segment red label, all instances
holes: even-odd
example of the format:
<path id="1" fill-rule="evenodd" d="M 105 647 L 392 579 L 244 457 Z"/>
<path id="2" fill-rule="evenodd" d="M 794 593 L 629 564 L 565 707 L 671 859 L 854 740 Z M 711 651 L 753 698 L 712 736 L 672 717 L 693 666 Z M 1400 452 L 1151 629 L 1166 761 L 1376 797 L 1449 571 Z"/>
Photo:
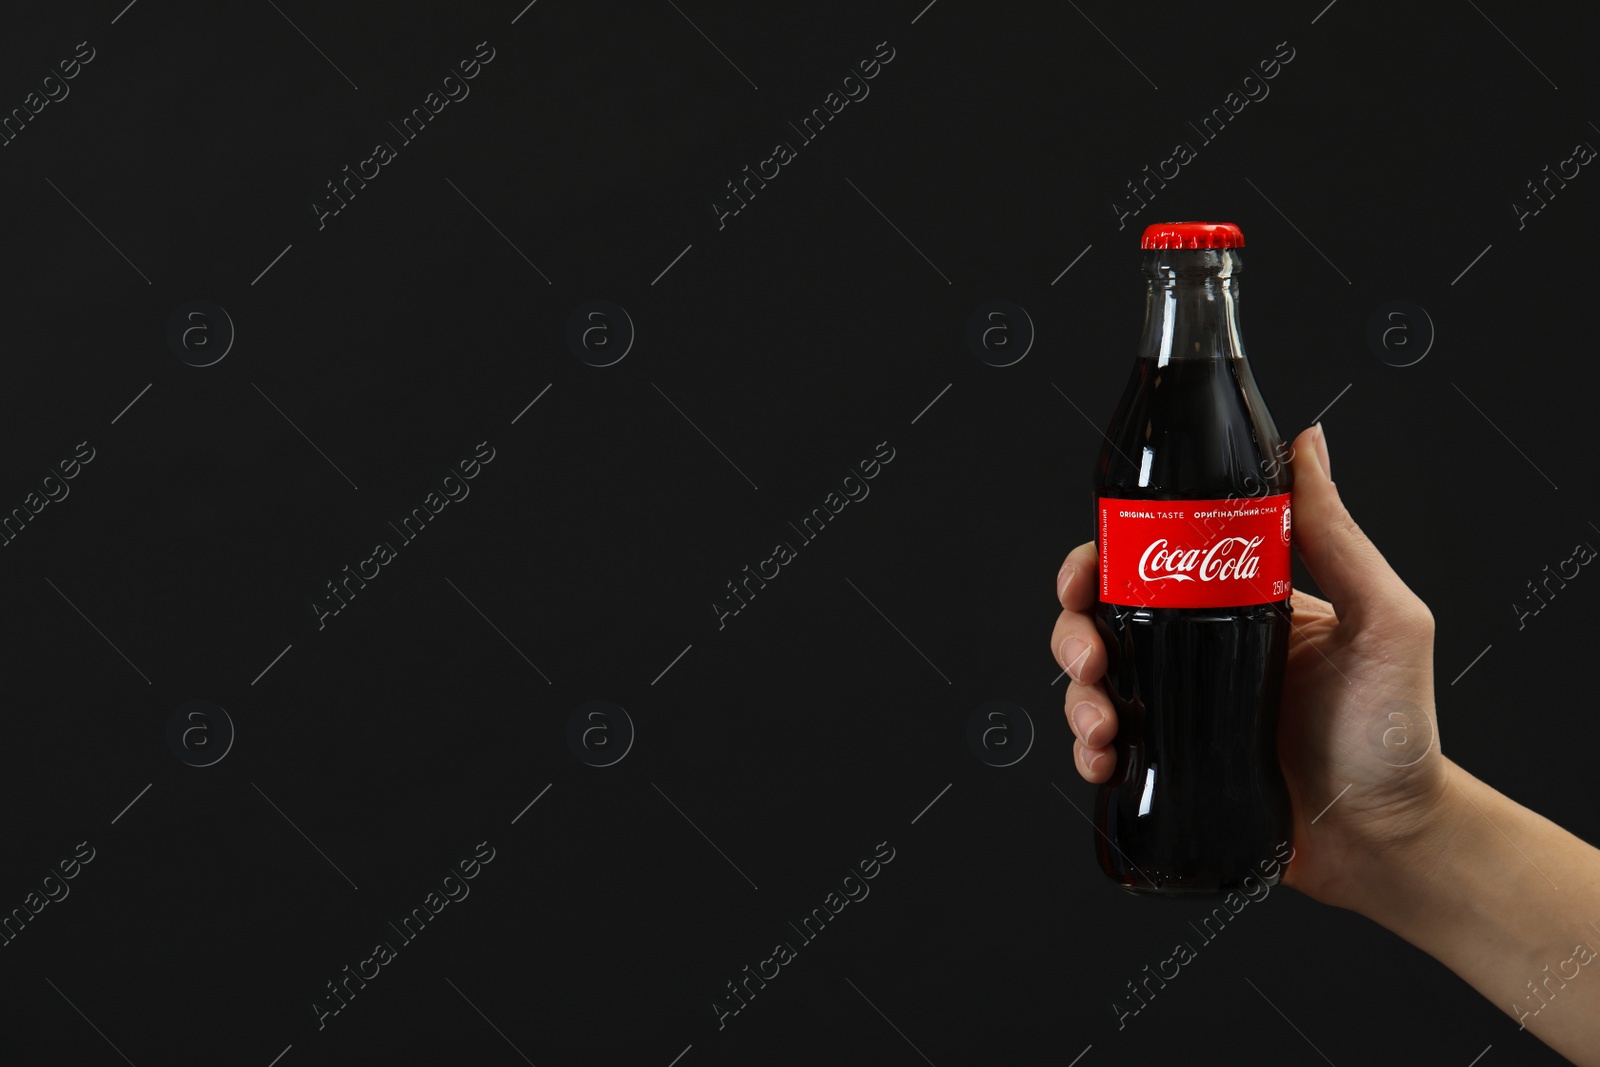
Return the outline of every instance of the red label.
<path id="1" fill-rule="evenodd" d="M 1100 601 L 1124 606 L 1188 608 L 1247 606 L 1284 600 L 1290 596 L 1290 494 L 1276 496 L 1219 500 L 1155 501 L 1099 498 L 1099 539 Z"/>

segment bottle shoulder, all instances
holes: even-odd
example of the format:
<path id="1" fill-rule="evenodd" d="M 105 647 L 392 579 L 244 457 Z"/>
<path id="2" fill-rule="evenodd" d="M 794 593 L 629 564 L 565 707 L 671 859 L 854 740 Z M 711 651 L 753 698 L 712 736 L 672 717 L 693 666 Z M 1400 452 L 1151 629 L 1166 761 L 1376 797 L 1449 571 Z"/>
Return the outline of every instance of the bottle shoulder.
<path id="1" fill-rule="evenodd" d="M 1289 491 L 1291 479 L 1287 444 L 1281 439 L 1243 355 L 1222 359 L 1173 359 L 1163 365 L 1150 358 L 1137 359 L 1104 441 L 1095 477 L 1096 495 L 1140 499 L 1210 499 L 1270 495 Z"/>

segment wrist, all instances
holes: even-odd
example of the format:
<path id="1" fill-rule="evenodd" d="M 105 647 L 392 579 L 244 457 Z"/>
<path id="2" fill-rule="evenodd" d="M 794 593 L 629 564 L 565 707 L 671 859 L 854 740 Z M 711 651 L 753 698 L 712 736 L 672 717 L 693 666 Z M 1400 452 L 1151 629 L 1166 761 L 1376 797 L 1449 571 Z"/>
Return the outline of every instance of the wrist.
<path id="1" fill-rule="evenodd" d="M 1485 835 L 1494 831 L 1474 804 L 1486 804 L 1488 797 L 1472 798 L 1477 790 L 1498 797 L 1493 791 L 1441 754 L 1433 780 L 1406 810 L 1385 821 L 1382 834 L 1370 837 L 1352 852 L 1351 896 L 1343 905 L 1415 943 L 1424 935 L 1430 919 L 1439 917 L 1441 900 L 1462 888 L 1485 859 Z"/>
<path id="2" fill-rule="evenodd" d="M 1441 792 L 1427 818 L 1416 821 L 1413 833 L 1382 849 L 1362 849 L 1349 883 L 1357 887 L 1340 903 L 1384 926 L 1463 977 L 1502 1010 L 1574 1062 L 1600 1064 L 1592 1055 L 1600 1040 L 1600 995 L 1592 985 L 1567 982 L 1597 955 L 1592 906 L 1600 896 L 1600 852 L 1453 764 L 1441 763 Z"/>
<path id="3" fill-rule="evenodd" d="M 1566 923 L 1555 923 L 1554 906 L 1530 906 L 1555 888 L 1533 857 L 1545 851 L 1539 837 L 1544 821 L 1451 761 L 1442 760 L 1438 796 L 1426 810 L 1419 808 L 1409 832 L 1372 851 L 1352 908 L 1459 972 L 1482 959 L 1494 959 L 1497 975 L 1538 971 L 1539 953 L 1564 940 Z"/>

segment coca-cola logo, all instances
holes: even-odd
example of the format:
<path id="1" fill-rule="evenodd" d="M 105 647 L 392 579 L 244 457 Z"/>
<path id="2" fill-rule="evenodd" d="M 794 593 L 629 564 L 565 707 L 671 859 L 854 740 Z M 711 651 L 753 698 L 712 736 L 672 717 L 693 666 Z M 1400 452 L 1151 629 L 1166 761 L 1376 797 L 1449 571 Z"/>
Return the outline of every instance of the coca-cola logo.
<path id="1" fill-rule="evenodd" d="M 1262 536 L 1249 538 L 1229 537 L 1220 539 L 1207 548 L 1169 547 L 1167 538 L 1156 539 L 1146 548 L 1140 558 L 1138 568 L 1139 577 L 1146 582 L 1171 580 L 1179 582 L 1200 581 L 1204 582 L 1253 579 L 1258 574 L 1259 558 L 1255 553 L 1262 543 Z"/>

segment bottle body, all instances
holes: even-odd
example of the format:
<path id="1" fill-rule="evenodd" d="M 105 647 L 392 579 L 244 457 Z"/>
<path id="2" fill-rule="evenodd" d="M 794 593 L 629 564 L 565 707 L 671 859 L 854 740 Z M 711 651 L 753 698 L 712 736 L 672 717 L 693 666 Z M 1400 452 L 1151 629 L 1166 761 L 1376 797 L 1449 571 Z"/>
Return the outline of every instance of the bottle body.
<path id="1" fill-rule="evenodd" d="M 1096 846 L 1101 869 L 1130 891 L 1168 895 L 1227 891 L 1251 877 L 1271 885 L 1279 879 L 1291 831 L 1290 805 L 1276 750 L 1278 710 L 1291 631 L 1289 602 L 1290 478 L 1285 447 L 1256 386 L 1238 331 L 1237 249 L 1159 249 L 1145 253 L 1148 287 L 1145 335 L 1132 374 L 1105 439 L 1094 488 L 1101 591 L 1094 618 L 1109 657 L 1104 687 L 1118 716 L 1117 765 L 1096 799 Z"/>

